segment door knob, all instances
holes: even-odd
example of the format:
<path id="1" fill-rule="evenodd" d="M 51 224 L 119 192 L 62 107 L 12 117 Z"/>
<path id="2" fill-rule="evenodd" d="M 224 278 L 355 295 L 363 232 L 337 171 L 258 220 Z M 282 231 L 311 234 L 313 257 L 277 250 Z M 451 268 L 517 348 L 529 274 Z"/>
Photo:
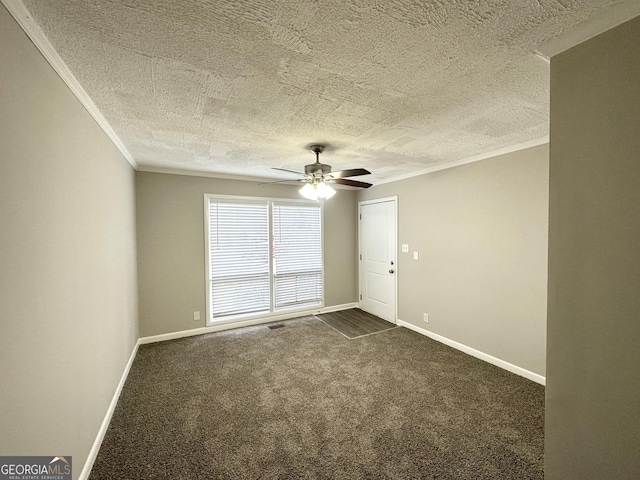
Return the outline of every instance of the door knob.
<path id="1" fill-rule="evenodd" d="M 393 268 L 392 270 L 391 268 L 389 271 L 390 274 L 393 274 L 394 272 Z"/>

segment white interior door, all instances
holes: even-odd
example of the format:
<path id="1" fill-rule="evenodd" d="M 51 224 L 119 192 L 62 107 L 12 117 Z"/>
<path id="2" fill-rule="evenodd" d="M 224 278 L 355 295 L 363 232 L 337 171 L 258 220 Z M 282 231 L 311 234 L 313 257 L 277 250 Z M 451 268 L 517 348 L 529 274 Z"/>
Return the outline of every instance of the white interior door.
<path id="1" fill-rule="evenodd" d="M 397 238 L 397 198 L 388 198 L 366 202 L 359 202 L 359 220 L 360 266 L 359 272 L 360 292 L 360 309 L 396 324 L 397 264 L 396 248 Z"/>

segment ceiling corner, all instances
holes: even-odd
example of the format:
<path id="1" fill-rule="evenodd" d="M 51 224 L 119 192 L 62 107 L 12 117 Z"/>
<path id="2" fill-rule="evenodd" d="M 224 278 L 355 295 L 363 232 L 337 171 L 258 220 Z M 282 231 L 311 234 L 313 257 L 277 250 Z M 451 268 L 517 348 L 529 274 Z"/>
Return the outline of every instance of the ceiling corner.
<path id="1" fill-rule="evenodd" d="M 139 169 L 138 164 L 92 100 L 60 56 L 26 7 L 21 0 L 0 0 L 44 57 L 109 138 L 115 146 L 135 170 Z"/>

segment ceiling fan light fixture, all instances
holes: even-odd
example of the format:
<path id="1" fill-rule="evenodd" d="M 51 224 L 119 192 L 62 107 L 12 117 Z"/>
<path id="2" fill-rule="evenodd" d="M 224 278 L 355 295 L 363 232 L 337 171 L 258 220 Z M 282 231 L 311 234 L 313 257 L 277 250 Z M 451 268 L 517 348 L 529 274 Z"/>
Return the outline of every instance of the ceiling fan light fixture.
<path id="1" fill-rule="evenodd" d="M 299 191 L 300 194 L 304 197 L 310 200 L 318 200 L 318 193 L 316 189 L 312 184 L 308 183 L 306 183 Z"/>
<path id="2" fill-rule="evenodd" d="M 336 191 L 329 185 L 323 181 L 315 183 L 308 183 L 303 186 L 299 191 L 300 194 L 307 199 L 316 201 L 319 200 L 329 199 L 335 195 Z"/>
<path id="3" fill-rule="evenodd" d="M 323 181 L 323 182 L 318 183 L 316 188 L 317 192 L 317 195 L 319 199 L 329 199 L 335 195 L 336 191 L 329 185 Z"/>

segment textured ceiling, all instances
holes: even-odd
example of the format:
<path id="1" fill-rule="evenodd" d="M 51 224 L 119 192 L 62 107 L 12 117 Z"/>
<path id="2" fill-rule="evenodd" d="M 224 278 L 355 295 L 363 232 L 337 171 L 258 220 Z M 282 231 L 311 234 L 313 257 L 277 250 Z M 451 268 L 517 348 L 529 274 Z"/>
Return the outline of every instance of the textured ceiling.
<path id="1" fill-rule="evenodd" d="M 321 160 L 337 169 L 365 166 L 375 174 L 361 180 L 380 181 L 528 142 L 545 139 L 549 130 L 549 63 L 533 53 L 579 26 L 618 12 L 639 1 L 573 0 L 434 0 L 426 2 L 411 0 L 358 1 L 266 0 L 227 1 L 203 0 L 24 0 L 26 7 L 142 169 L 160 168 L 279 178 L 289 177 L 268 167 L 281 167 L 299 170 L 314 157 L 305 147 L 314 142 L 329 145 Z"/>

